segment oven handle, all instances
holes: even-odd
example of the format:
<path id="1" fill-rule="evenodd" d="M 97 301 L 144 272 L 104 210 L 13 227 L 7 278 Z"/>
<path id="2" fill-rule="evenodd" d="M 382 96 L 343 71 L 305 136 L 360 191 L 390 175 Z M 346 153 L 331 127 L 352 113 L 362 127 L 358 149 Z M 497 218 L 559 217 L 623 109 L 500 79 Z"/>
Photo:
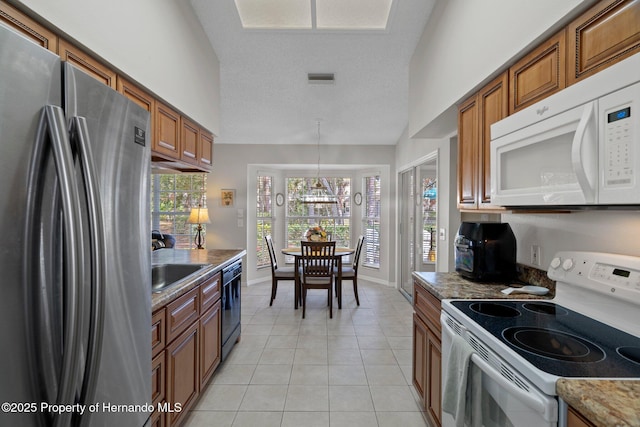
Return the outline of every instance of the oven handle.
<path id="1" fill-rule="evenodd" d="M 487 375 L 497 383 L 502 388 L 513 395 L 519 400 L 531 408 L 543 414 L 547 413 L 547 406 L 545 402 L 537 396 L 531 393 L 526 392 L 515 385 L 502 375 L 490 365 L 480 356 L 474 352 L 471 357 L 471 361 L 479 367 L 483 373 Z M 444 321 L 442 321 L 443 334 L 445 333 L 451 336 L 456 334 L 454 330 Z M 466 335 L 469 331 L 462 325 L 463 330 L 462 333 Z M 447 354 L 443 354 L 443 358 L 448 356 Z M 449 349 L 444 349 L 444 351 L 449 351 Z"/>

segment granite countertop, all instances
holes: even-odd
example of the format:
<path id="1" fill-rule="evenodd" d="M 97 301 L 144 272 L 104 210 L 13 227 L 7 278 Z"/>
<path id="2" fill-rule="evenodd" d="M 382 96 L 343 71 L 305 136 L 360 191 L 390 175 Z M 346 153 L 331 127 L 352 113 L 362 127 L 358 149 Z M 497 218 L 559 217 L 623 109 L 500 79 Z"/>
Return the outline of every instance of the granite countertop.
<path id="1" fill-rule="evenodd" d="M 598 427 L 640 427 L 640 381 L 625 380 L 581 379 L 561 378 L 556 385 L 558 396 Z M 525 282 L 541 286 L 549 287 L 551 291 L 546 297 L 522 294 L 503 295 L 500 291 L 510 285 L 503 283 L 481 283 L 469 281 L 454 273 L 413 272 L 414 282 L 421 286 L 439 299 L 529 299 L 552 298 L 555 294 L 555 283 L 545 282 L 544 278 L 538 277 L 539 273 L 534 272 L 532 276 L 522 278 Z"/>
<path id="2" fill-rule="evenodd" d="M 560 378 L 556 385 L 558 395 L 597 427 L 640 427 L 640 381 L 628 380 L 595 380 Z"/>
<path id="3" fill-rule="evenodd" d="M 552 298 L 555 294 L 555 283 L 539 283 L 540 286 L 544 286 L 550 289 L 549 295 L 543 296 L 524 294 L 517 294 L 505 295 L 500 291 L 512 285 L 509 283 L 504 283 L 488 282 L 484 283 L 471 281 L 466 279 L 455 273 L 414 272 L 413 276 L 416 282 L 440 300 L 445 299 L 547 299 Z M 514 283 L 514 287 L 521 287 L 524 283 Z"/>
<path id="4" fill-rule="evenodd" d="M 152 293 L 152 312 L 187 292 L 198 284 L 214 275 L 220 271 L 225 267 L 246 255 L 246 250 L 242 249 L 222 249 L 200 250 L 161 249 L 152 252 L 152 265 L 165 264 L 187 263 L 196 264 L 208 264 L 199 271 L 199 275 L 194 276 L 190 279 L 180 281 L 161 291 Z"/>

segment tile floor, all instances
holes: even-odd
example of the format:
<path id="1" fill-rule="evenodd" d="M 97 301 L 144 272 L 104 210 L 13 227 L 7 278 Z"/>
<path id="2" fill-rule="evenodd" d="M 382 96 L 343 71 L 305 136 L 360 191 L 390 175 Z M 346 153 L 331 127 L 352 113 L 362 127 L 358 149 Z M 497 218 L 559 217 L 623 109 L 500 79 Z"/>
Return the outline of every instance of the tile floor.
<path id="1" fill-rule="evenodd" d="M 335 305 L 333 319 L 329 318 L 325 291 L 309 291 L 306 318 L 302 319 L 302 310 L 293 310 L 293 285 L 281 281 L 274 305 L 269 308 L 270 282 L 242 288 L 242 333 L 241 340 L 218 370 L 185 423 L 187 427 L 295 426 L 316 427 L 422 427 L 427 426 L 411 382 L 412 344 L 412 306 L 396 289 L 363 281 L 359 285 L 360 307 L 355 304 L 351 282 L 347 282 L 343 292 L 343 309 L 338 311 Z"/>

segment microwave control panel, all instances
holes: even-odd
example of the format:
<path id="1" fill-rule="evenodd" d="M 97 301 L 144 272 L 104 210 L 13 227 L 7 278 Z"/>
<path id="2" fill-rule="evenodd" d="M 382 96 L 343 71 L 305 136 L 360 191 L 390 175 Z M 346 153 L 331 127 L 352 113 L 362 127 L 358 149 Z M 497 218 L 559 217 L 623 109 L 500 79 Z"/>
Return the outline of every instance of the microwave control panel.
<path id="1" fill-rule="evenodd" d="M 599 123 L 599 134 L 600 184 L 598 198 L 600 204 L 640 204 L 640 184 L 639 180 L 640 160 L 640 83 L 635 83 L 598 99 Z"/>
<path id="2" fill-rule="evenodd" d="M 633 158 L 632 115 L 631 106 L 627 106 L 606 114 L 605 133 L 605 143 L 606 147 L 605 160 L 605 182 L 607 186 L 623 185 L 627 186 L 631 184 L 633 179 Z"/>

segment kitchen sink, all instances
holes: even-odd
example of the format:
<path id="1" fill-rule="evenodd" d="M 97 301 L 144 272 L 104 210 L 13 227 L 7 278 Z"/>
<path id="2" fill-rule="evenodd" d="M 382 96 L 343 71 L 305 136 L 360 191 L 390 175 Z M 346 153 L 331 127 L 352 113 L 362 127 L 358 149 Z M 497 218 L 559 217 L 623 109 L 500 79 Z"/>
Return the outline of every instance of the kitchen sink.
<path id="1" fill-rule="evenodd" d="M 152 292 L 160 292 L 177 283 L 196 275 L 202 269 L 209 264 L 158 264 L 152 266 Z"/>

